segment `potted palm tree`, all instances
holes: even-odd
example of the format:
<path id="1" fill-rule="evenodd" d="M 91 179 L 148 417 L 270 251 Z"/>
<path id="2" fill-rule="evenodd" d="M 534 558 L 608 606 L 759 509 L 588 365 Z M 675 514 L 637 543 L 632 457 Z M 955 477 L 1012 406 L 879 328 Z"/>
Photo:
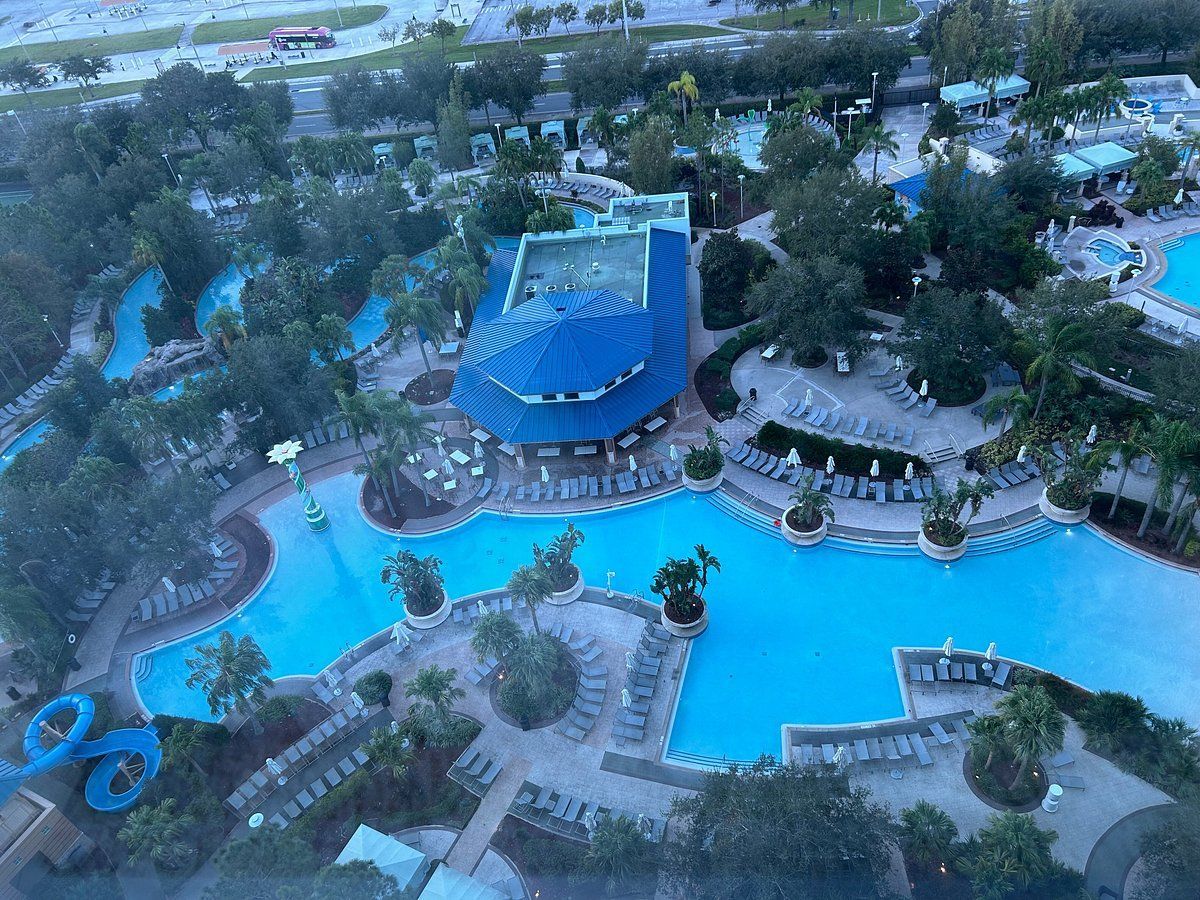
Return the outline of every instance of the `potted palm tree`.
<path id="1" fill-rule="evenodd" d="M 788 507 L 780 521 L 781 532 L 787 541 L 798 546 L 811 546 L 820 543 L 826 536 L 829 523 L 835 520 L 832 502 L 829 496 L 813 489 L 813 475 L 801 480 L 797 491 L 791 494 L 792 505 Z"/>
<path id="2" fill-rule="evenodd" d="M 432 555 L 421 559 L 408 550 L 402 550 L 391 556 L 387 556 L 380 577 L 382 582 L 389 585 L 389 595 L 391 599 L 402 598 L 407 612 L 407 622 L 415 628 L 430 629 L 444 621 L 450 615 L 451 601 L 444 588 L 444 580 L 440 573 L 440 560 Z"/>
<path id="3" fill-rule="evenodd" d="M 1089 516 L 1093 495 L 1101 480 L 1105 462 L 1101 453 L 1076 446 L 1068 456 L 1065 464 L 1057 471 L 1054 465 L 1055 461 L 1050 454 L 1045 454 L 1041 463 L 1044 474 L 1045 485 L 1039 499 L 1039 509 L 1046 518 L 1058 524 L 1071 525 L 1085 521 Z"/>
<path id="4" fill-rule="evenodd" d="M 709 425 L 706 429 L 706 442 L 701 446 L 690 445 L 683 462 L 683 481 L 686 487 L 695 492 L 706 493 L 716 490 L 723 478 L 724 456 L 720 446 L 728 442 Z"/>
<path id="5" fill-rule="evenodd" d="M 708 616 L 703 592 L 707 585 L 709 570 L 720 572 L 721 566 L 716 557 L 711 555 L 700 543 L 695 548 L 696 556 L 684 559 L 668 558 L 655 574 L 651 584 L 651 591 L 662 598 L 661 623 L 670 633 L 679 637 L 692 638 L 702 633 L 707 626 Z"/>
<path id="6" fill-rule="evenodd" d="M 922 552 L 936 560 L 947 562 L 961 558 L 966 552 L 968 540 L 967 525 L 978 514 L 984 499 L 994 496 L 994 487 L 980 479 L 973 483 L 960 478 L 953 492 L 947 491 L 935 485 L 930 495 L 923 501 L 922 518 L 922 527 L 918 535 L 918 545 Z M 966 518 L 961 518 L 964 510 L 968 511 Z"/>
<path id="7" fill-rule="evenodd" d="M 585 585 L 580 568 L 571 560 L 575 549 L 584 543 L 585 535 L 568 522 L 566 531 L 554 537 L 545 550 L 535 544 L 533 550 L 536 565 L 545 569 L 549 580 L 551 591 L 546 601 L 554 605 L 565 605 L 572 602 L 582 595 Z"/>

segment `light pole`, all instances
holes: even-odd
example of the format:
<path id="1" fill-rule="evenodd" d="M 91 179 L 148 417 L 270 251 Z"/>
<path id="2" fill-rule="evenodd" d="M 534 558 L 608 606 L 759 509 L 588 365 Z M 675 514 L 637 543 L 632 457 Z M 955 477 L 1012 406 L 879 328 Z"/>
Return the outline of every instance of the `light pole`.
<path id="1" fill-rule="evenodd" d="M 268 461 L 284 466 L 300 495 L 304 510 L 305 517 L 311 530 L 315 532 L 326 530 L 329 526 L 329 520 L 322 508 L 312 495 L 295 461 L 296 455 L 304 449 L 302 444 L 297 441 L 289 440 L 275 445 L 267 454 Z"/>
<path id="2" fill-rule="evenodd" d="M 497 132 L 497 151 L 503 142 L 501 125 L 498 121 L 494 126 Z"/>
<path id="3" fill-rule="evenodd" d="M 38 0 L 37 5 L 43 19 L 49 27 L 56 43 L 59 42 L 56 30 L 51 20 L 46 15 L 42 3 Z"/>
<path id="4" fill-rule="evenodd" d="M 50 323 L 50 319 L 48 315 L 43 315 L 42 317 L 44 322 L 47 326 L 61 349 L 65 349 L 65 348 L 55 329 Z"/>
<path id="5" fill-rule="evenodd" d="M 743 172 L 737 176 L 739 185 L 739 219 L 744 219 L 744 184 L 745 174 Z"/>
<path id="6" fill-rule="evenodd" d="M 24 136 L 28 137 L 27 131 L 16 110 L 14 109 L 10 109 L 7 114 L 8 115 L 15 118 L 22 131 Z"/>
<path id="7" fill-rule="evenodd" d="M 459 237 L 463 245 L 465 251 L 469 254 L 469 249 L 465 235 L 465 233 L 463 216 L 460 214 L 456 216 L 454 223 L 454 230 Z"/>
<path id="8" fill-rule="evenodd" d="M 913 299 L 915 300 L 916 295 L 919 284 L 922 282 L 922 278 L 919 276 L 913 276 L 912 280 L 913 290 Z"/>
<path id="9" fill-rule="evenodd" d="M 872 74 L 871 110 L 873 114 L 876 103 L 877 80 L 879 72 L 875 70 Z"/>
<path id="10" fill-rule="evenodd" d="M 182 184 L 182 178 L 174 170 L 169 157 L 168 153 L 164 152 L 161 155 L 164 160 L 173 179 L 180 187 Z"/>
<path id="11" fill-rule="evenodd" d="M 923 126 L 927 123 L 927 111 L 930 105 L 930 101 L 922 102 L 923 116 L 922 122 Z"/>
<path id="12" fill-rule="evenodd" d="M 713 228 L 716 229 L 716 208 L 717 192 L 713 190 L 710 194 L 710 198 L 712 206 L 712 216 Z"/>
<path id="13" fill-rule="evenodd" d="M 27 61 L 32 62 L 32 58 L 29 53 L 22 40 L 20 34 L 15 27 L 15 25 L 9 24 L 22 50 L 26 54 Z"/>

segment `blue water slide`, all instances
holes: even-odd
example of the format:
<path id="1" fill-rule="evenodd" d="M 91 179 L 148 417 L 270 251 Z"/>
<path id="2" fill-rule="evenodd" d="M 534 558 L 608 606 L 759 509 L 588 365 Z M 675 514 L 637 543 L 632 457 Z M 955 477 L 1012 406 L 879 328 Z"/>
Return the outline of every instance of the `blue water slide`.
<path id="1" fill-rule="evenodd" d="M 127 809 L 135 803 L 146 783 L 158 773 L 162 756 L 156 729 L 152 725 L 141 729 L 121 729 L 115 730 L 96 740 L 83 742 L 76 747 L 75 756 L 80 759 L 102 757 L 85 784 L 85 798 L 92 808 L 101 812 L 117 812 Z M 119 774 L 120 766 L 138 754 L 144 759 L 144 768 L 127 790 L 117 794 L 112 791 L 111 783 Z"/>
<path id="2" fill-rule="evenodd" d="M 34 716 L 26 730 L 23 743 L 23 750 L 28 762 L 23 769 L 27 776 L 39 775 L 59 766 L 74 761 L 73 752 L 83 739 L 93 720 L 95 712 L 95 702 L 86 694 L 72 694 L 61 696 L 49 702 Z M 71 709 L 76 713 L 75 721 L 61 741 L 48 750 L 41 745 L 43 730 L 42 726 L 59 713 Z"/>

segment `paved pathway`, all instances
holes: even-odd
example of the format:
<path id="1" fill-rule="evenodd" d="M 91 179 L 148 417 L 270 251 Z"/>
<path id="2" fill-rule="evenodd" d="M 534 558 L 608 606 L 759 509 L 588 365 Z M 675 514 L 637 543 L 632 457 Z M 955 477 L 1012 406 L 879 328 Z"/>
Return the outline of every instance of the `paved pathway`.
<path id="1" fill-rule="evenodd" d="M 472 873 L 486 851 L 489 843 L 507 812 L 508 807 L 531 769 L 531 762 L 527 759 L 516 757 L 505 762 L 504 767 L 452 848 L 446 860 L 447 864 L 464 872 Z"/>
<path id="2" fill-rule="evenodd" d="M 1100 897 L 1123 897 L 1127 879 L 1130 871 L 1140 856 L 1140 843 L 1143 835 L 1161 825 L 1170 818 L 1172 803 L 1142 808 L 1130 813 L 1111 826 L 1095 844 L 1088 858 L 1084 871 L 1087 889 L 1091 893 Z"/>

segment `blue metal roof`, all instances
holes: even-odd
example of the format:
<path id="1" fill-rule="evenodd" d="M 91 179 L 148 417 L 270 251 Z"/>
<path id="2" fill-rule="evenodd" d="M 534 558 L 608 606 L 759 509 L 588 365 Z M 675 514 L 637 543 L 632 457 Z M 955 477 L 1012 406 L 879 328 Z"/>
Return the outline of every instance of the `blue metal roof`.
<path id="1" fill-rule="evenodd" d="M 889 185 L 894 191 L 897 196 L 914 201 L 918 201 L 927 181 L 928 173 L 923 171 L 914 175 L 904 178 Z"/>
<path id="2" fill-rule="evenodd" d="M 472 336 L 465 358 L 513 392 L 527 396 L 545 393 L 593 391 L 645 359 L 651 348 L 652 316 L 644 308 L 610 290 L 543 294 L 526 300 Z"/>
<path id="3" fill-rule="evenodd" d="M 503 440 L 512 443 L 543 443 L 596 440 L 613 437 L 684 390 L 687 382 L 686 261 L 688 234 L 650 226 L 647 260 L 647 310 L 639 314 L 616 316 L 619 322 L 639 321 L 650 330 L 649 352 L 643 369 L 595 399 L 541 403 L 524 401 L 485 370 L 493 328 L 506 329 L 502 308 L 517 256 L 510 251 L 496 251 L 487 274 L 489 285 L 478 305 L 469 340 L 449 399 L 453 404 Z M 537 393 L 550 393 L 554 368 L 548 365 L 543 369 L 534 363 L 522 371 L 547 388 Z M 588 302 L 612 302 L 602 297 L 606 292 L 587 292 Z M 640 308 L 621 298 L 615 297 L 635 311 Z M 556 387 L 553 392 L 564 392 L 570 388 Z"/>

